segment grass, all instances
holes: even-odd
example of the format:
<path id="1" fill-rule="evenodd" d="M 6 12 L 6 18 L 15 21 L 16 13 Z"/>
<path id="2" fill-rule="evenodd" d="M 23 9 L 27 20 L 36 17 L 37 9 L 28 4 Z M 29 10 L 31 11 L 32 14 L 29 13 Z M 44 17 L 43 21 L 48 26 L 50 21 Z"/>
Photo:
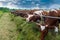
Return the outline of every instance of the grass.
<path id="1" fill-rule="evenodd" d="M 2 17 L 0 19 L 0 40 L 17 40 L 17 36 L 18 34 L 16 30 L 16 24 L 14 22 L 10 21 L 12 19 L 10 18 L 8 13 L 4 13 Z"/>
<path id="2" fill-rule="evenodd" d="M 25 22 L 27 21 L 23 18 L 19 16 L 16 16 L 16 17 L 13 15 L 11 15 L 11 18 L 15 18 L 13 19 L 15 23 L 17 26 L 17 31 L 19 31 L 19 34 L 17 40 L 39 40 L 40 38 L 40 33 L 38 29 L 36 24 L 31 22 Z"/>
<path id="3" fill-rule="evenodd" d="M 4 13 L 1 11 L 0 12 L 0 19 L 1 17 Z"/>

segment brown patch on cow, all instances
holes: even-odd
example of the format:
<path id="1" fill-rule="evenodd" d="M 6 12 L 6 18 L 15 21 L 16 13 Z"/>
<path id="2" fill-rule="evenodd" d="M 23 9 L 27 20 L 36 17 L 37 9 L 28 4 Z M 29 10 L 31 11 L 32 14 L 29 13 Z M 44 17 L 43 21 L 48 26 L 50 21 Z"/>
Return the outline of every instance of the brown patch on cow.
<path id="1" fill-rule="evenodd" d="M 28 20 L 35 22 L 37 22 L 37 20 L 40 20 L 40 16 L 36 15 L 33 16 L 29 18 L 31 19 Z"/>
<path id="2" fill-rule="evenodd" d="M 47 16 L 48 14 L 49 16 L 49 12 L 45 11 L 43 11 L 43 15 Z"/>
<path id="3" fill-rule="evenodd" d="M 11 13 L 17 16 L 20 16 L 26 18 L 29 16 L 26 14 L 32 14 L 33 16 L 33 12 L 37 10 L 16 10 L 12 12 Z"/>
<path id="4" fill-rule="evenodd" d="M 45 18 L 45 24 L 48 24 L 49 26 L 56 25 L 55 23 L 57 22 L 57 19 L 53 18 Z M 57 13 L 54 11 L 50 11 L 48 16 L 58 17 L 58 13 Z"/>

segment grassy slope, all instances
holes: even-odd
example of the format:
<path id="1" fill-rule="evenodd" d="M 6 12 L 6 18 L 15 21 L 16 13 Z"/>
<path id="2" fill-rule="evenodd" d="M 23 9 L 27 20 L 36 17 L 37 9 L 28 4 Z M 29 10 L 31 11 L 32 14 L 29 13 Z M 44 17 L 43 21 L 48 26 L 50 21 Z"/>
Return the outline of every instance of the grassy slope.
<path id="1" fill-rule="evenodd" d="M 18 33 L 16 31 L 16 26 L 14 22 L 10 21 L 11 18 L 10 18 L 8 13 L 4 13 L 2 17 L 0 19 L 0 40 L 17 40 L 17 35 Z"/>

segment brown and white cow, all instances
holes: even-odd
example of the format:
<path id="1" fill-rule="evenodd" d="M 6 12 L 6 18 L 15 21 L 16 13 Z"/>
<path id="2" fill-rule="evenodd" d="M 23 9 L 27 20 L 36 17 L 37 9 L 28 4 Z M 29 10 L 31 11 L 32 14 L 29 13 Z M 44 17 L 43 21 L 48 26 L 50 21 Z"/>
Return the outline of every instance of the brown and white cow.
<path id="1" fill-rule="evenodd" d="M 14 10 L 16 11 L 11 11 L 11 13 L 17 16 L 20 16 L 26 18 L 30 15 L 33 15 L 33 12 L 37 10 Z"/>
<path id="2" fill-rule="evenodd" d="M 28 14 L 28 18 L 25 19 L 28 21 L 37 21 L 37 19 L 40 19 L 40 15 L 43 15 L 39 13 L 41 13 L 41 11 L 34 11 L 32 15 L 30 14 Z"/>
<path id="3" fill-rule="evenodd" d="M 43 19 L 46 19 L 44 20 L 44 24 L 43 25 L 39 24 L 41 29 L 41 40 L 45 40 L 44 39 L 47 34 L 49 29 L 55 29 L 56 34 L 58 31 L 58 19 L 52 18 L 47 18 L 49 17 Z M 33 15 L 28 18 L 29 21 L 34 20 L 34 14 L 36 17 L 36 15 L 40 17 L 41 19 L 42 15 L 48 16 L 59 17 L 60 16 L 58 11 L 57 10 L 45 11 L 41 11 L 43 10 L 39 11 L 35 11 Z M 37 18 L 38 18 L 38 17 L 37 16 Z"/>
<path id="4" fill-rule="evenodd" d="M 26 10 L 14 10 L 16 11 L 12 11 L 11 13 L 17 16 L 26 17 L 27 17 L 27 13 L 30 11 L 27 12 Z"/>
<path id="5" fill-rule="evenodd" d="M 28 14 L 28 17 L 26 19 L 27 22 L 39 22 L 41 20 L 40 16 L 36 15 L 32 15 Z"/>
<path id="6" fill-rule="evenodd" d="M 58 33 L 58 19 L 52 18 L 50 18 L 46 17 L 45 20 L 44 25 L 40 27 L 44 27 L 44 28 L 41 33 L 41 40 L 45 40 L 44 39 L 47 34 L 49 29 L 55 29 L 55 32 Z M 54 10 L 51 10 L 48 14 L 48 16 L 58 17 L 59 14 L 58 11 Z"/>

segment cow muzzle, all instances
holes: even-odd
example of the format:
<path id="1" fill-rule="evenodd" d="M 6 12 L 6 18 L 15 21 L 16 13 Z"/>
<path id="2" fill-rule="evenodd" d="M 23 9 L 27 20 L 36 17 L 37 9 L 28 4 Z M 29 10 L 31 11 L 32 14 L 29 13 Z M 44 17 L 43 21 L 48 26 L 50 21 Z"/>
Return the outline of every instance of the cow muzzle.
<path id="1" fill-rule="evenodd" d="M 41 31 L 45 30 L 45 26 L 41 25 L 40 28 L 41 26 Z"/>

